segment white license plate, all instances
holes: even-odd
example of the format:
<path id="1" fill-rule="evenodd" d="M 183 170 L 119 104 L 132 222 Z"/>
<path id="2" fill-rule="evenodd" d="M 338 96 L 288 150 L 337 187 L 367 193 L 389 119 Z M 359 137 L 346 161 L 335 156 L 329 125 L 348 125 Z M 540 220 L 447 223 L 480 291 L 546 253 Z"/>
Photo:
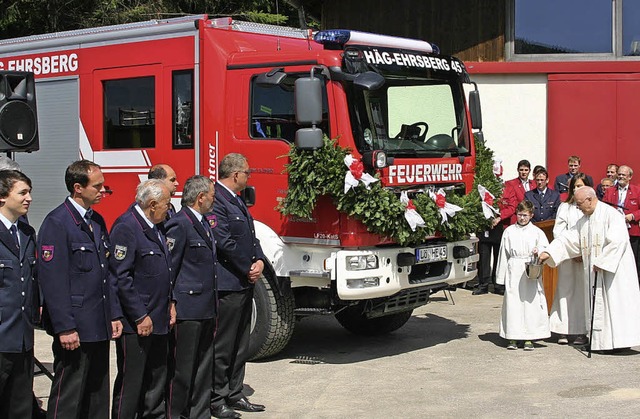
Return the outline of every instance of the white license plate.
<path id="1" fill-rule="evenodd" d="M 416 249 L 416 263 L 428 263 L 440 261 L 447 259 L 447 245 L 437 246 L 432 247 L 420 248 Z"/>

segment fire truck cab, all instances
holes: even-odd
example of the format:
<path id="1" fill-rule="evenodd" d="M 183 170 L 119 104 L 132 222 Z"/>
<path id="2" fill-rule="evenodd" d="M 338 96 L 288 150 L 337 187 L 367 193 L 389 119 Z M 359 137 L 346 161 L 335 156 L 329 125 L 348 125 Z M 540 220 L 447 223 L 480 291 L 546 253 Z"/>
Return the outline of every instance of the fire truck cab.
<path id="1" fill-rule="evenodd" d="M 477 259 L 475 238 L 452 243 L 436 237 L 416 247 L 404 247 L 371 233 L 359 222 L 337 211 L 330 198 L 321 198 L 311 219 L 284 217 L 275 209 L 287 194 L 288 180 L 284 168 L 291 145 L 311 149 L 321 146 L 324 134 L 369 162 L 367 168 L 391 191 L 417 193 L 438 187 L 468 194 L 473 182 L 475 159 L 473 128 L 481 128 L 476 88 L 472 88 L 468 107 L 464 87 L 470 83 L 464 64 L 455 58 L 441 55 L 435 45 L 422 41 L 348 31 L 311 31 L 196 16 L 0 40 L 0 71 L 33 71 L 37 85 L 40 152 L 17 154 L 16 159 L 34 181 L 34 199 L 29 219 L 37 228 L 48 211 L 67 196 L 62 180 L 65 167 L 79 156 L 100 164 L 113 194 L 97 207 L 110 223 L 132 203 L 136 186 L 153 164 L 164 163 L 174 167 L 181 183 L 194 173 L 217 179 L 218 161 L 230 151 L 247 155 L 252 171 L 248 189 L 242 194 L 256 221 L 256 231 L 270 263 L 255 291 L 251 350 L 255 357 L 271 356 L 281 350 L 291 338 L 296 317 L 314 314 L 335 314 L 342 325 L 356 333 L 375 334 L 393 331 L 409 320 L 413 309 L 427 303 L 431 293 L 475 277 Z M 180 186 L 173 202 L 179 207 Z"/>

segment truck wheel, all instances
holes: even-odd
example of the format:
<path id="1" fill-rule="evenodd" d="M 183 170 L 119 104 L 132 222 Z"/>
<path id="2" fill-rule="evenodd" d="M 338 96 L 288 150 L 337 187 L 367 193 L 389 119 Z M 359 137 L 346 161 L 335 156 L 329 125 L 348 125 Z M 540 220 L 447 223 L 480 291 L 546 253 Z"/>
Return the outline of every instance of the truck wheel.
<path id="1" fill-rule="evenodd" d="M 251 360 L 255 360 L 268 357 L 276 354 L 283 350 L 291 338 L 295 326 L 294 309 L 294 296 L 289 286 L 280 294 L 263 275 L 260 280 L 255 284 L 252 313 L 249 349 L 249 356 Z"/>
<path id="2" fill-rule="evenodd" d="M 386 334 L 396 330 L 403 326 L 410 318 L 412 314 L 412 310 L 405 311 L 384 316 L 369 319 L 363 314 L 360 305 L 348 307 L 347 308 L 335 314 L 335 316 L 339 323 L 346 329 L 355 334 L 369 336 Z"/>

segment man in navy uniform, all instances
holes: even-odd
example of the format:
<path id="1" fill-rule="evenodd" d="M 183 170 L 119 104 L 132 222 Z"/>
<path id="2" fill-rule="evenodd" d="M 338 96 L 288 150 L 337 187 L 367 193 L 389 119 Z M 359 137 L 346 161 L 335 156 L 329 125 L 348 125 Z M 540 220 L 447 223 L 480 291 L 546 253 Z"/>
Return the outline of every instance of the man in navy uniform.
<path id="1" fill-rule="evenodd" d="M 198 418 L 210 417 L 210 408 L 213 362 L 213 338 L 215 330 L 216 296 L 216 251 L 209 220 L 204 216 L 212 211 L 214 200 L 214 183 L 208 178 L 197 174 L 185 182 L 181 203 L 182 209 L 166 224 L 167 234 L 167 244 L 171 252 L 172 268 L 175 278 L 173 293 L 173 299 L 177 314 L 177 321 L 173 331 L 176 343 L 174 372 L 167 397 L 167 404 L 169 416 L 177 419 L 181 417 Z"/>
<path id="2" fill-rule="evenodd" d="M 122 310 L 124 331 L 116 343 L 118 372 L 114 384 L 112 410 L 112 418 L 145 418 L 164 417 L 165 409 L 164 402 L 168 348 L 168 336 L 171 320 L 169 312 L 171 292 L 170 256 L 165 244 L 162 224 L 166 217 L 170 201 L 170 191 L 161 180 L 151 179 L 138 184 L 136 195 L 136 203 L 116 220 L 110 234 L 114 255 L 109 261 L 111 276 L 116 279 L 117 294 Z"/>
<path id="3" fill-rule="evenodd" d="M 12 419 L 31 418 L 33 406 L 32 397 L 34 358 L 34 325 L 39 317 L 38 286 L 33 275 L 36 257 L 35 230 L 23 220 L 27 213 L 31 202 L 31 180 L 21 172 L 13 170 L 1 170 L 0 175 L 0 260 L 0 342 L 0 417 Z"/>
<path id="4" fill-rule="evenodd" d="M 580 172 L 581 165 L 581 161 L 580 157 L 576 155 L 573 155 L 568 158 L 568 172 L 563 174 L 558 175 L 555 179 L 554 186 L 554 190 L 561 194 L 561 199 L 563 198 L 562 195 L 568 193 L 569 183 L 574 175 Z M 589 184 L 594 185 L 593 180 L 591 176 L 587 175 L 586 176 L 589 182 Z"/>
<path id="5" fill-rule="evenodd" d="M 172 197 L 173 197 L 177 190 L 179 184 L 176 173 L 169 165 L 165 164 L 159 164 L 152 166 L 148 173 L 148 179 L 158 179 L 163 181 L 168 188 Z M 174 216 L 177 213 L 172 203 L 170 207 L 167 213 L 167 220 Z"/>
<path id="6" fill-rule="evenodd" d="M 546 220 L 555 219 L 558 208 L 561 202 L 560 196 L 558 192 L 547 187 L 548 183 L 548 173 L 545 168 L 541 168 L 535 176 L 536 189 L 525 193 L 525 199 L 531 201 L 534 205 L 534 214 L 532 220 L 534 222 L 544 221 Z"/>
<path id="7" fill-rule="evenodd" d="M 248 161 L 243 155 L 236 153 L 227 154 L 221 161 L 218 173 L 220 178 L 215 185 L 215 200 L 213 211 L 216 217 L 216 223 L 213 229 L 218 258 L 217 275 L 219 300 L 218 311 L 218 326 L 214 343 L 214 387 L 211 406 L 212 415 L 218 418 L 234 418 L 240 415 L 232 409 L 250 412 L 257 412 L 266 409 L 263 405 L 250 403 L 242 393 L 246 362 L 248 358 L 248 352 L 254 284 L 260 279 L 264 266 L 265 257 L 255 233 L 254 222 L 245 204 L 238 195 L 247 185 L 250 174 Z"/>
<path id="8" fill-rule="evenodd" d="M 109 418 L 109 340 L 118 337 L 123 329 L 121 323 L 114 314 L 117 310 L 113 286 L 110 282 L 108 268 L 109 247 L 107 230 L 104 219 L 90 207 L 100 202 L 104 192 L 104 177 L 99 165 L 86 160 L 79 160 L 67 167 L 65 174 L 65 183 L 70 195 L 63 203 L 49 213 L 43 221 L 38 236 L 39 261 L 38 266 L 38 277 L 44 298 L 43 321 L 46 330 L 53 335 L 54 370 L 55 374 L 50 393 L 47 412 L 49 418 Z"/>

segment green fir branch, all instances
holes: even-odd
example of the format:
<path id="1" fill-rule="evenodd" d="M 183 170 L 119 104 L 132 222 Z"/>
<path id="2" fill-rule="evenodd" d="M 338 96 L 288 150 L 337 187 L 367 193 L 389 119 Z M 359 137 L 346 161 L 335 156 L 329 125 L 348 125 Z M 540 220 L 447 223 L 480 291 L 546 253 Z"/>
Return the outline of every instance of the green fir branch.
<path id="1" fill-rule="evenodd" d="M 424 242 L 427 238 L 438 234 L 450 241 L 458 241 L 487 228 L 491 221 L 484 218 L 477 186 L 481 184 L 496 197 L 496 205 L 502 193 L 502 181 L 493 174 L 493 151 L 485 146 L 483 142 L 476 140 L 476 169 L 473 189 L 462 197 L 451 193 L 447 194 L 446 201 L 459 206 L 463 209 L 450 218 L 444 224 L 434 200 L 426 193 L 418 194 L 413 200 L 416 210 L 425 221 L 425 225 L 412 231 L 404 216 L 405 208 L 397 195 L 382 186 L 380 182 L 374 182 L 367 188 L 361 183 L 344 194 L 344 179 L 347 169 L 343 160 L 351 150 L 338 146 L 337 141 L 325 137 L 323 148 L 313 151 L 304 151 L 292 146 L 288 154 L 289 162 L 284 168 L 289 177 L 289 187 L 287 195 L 277 208 L 283 215 L 310 218 L 320 196 L 331 196 L 338 210 L 362 222 L 370 232 L 385 238 L 389 238 L 401 245 L 416 245 Z"/>

